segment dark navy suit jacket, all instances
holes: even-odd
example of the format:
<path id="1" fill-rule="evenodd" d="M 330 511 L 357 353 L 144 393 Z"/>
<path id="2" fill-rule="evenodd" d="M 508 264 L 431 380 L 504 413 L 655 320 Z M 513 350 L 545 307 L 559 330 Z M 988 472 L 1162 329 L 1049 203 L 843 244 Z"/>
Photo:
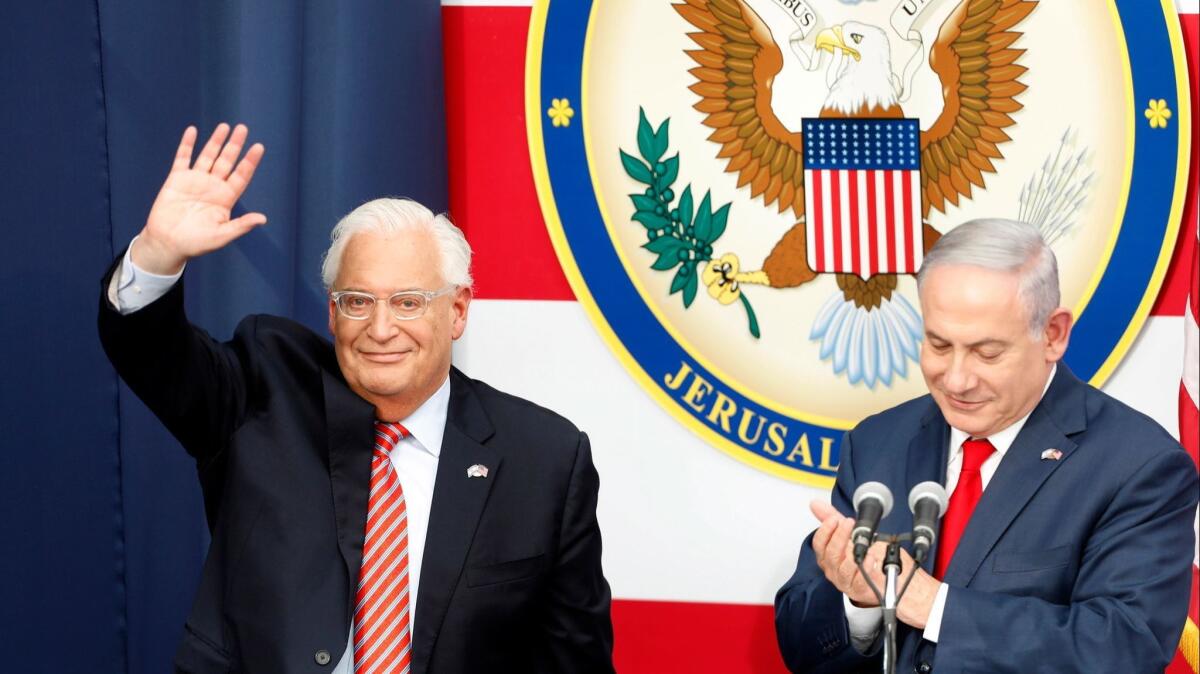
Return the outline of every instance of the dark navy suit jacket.
<path id="1" fill-rule="evenodd" d="M 101 296 L 99 327 L 104 347 L 119 373 L 196 460 L 213 539 L 176 660 L 180 672 L 328 673 L 346 649 L 363 545 L 373 441 L 374 407 L 347 388 L 329 342 L 296 323 L 272 316 L 252 316 L 241 322 L 231 342 L 220 344 L 185 320 L 182 281 L 152 304 L 123 317 Z M 601 569 L 601 540 L 596 518 L 598 482 L 586 436 L 561 416 L 451 371 L 448 415 L 428 527 L 413 640 L 413 672 L 612 672 L 610 594 Z M 467 468 L 477 463 L 490 467 L 486 479 L 467 477 Z"/>
<path id="2" fill-rule="evenodd" d="M 922 640 L 921 631 L 900 625 L 897 672 L 1087 672 L 1161 672 L 1175 652 L 1186 615 L 1195 542 L 1192 525 L 1198 496 L 1197 471 L 1184 450 L 1155 422 L 1079 380 L 1060 362 L 1056 376 L 993 475 L 965 531 L 944 578 L 949 588 L 937 644 Z M 880 532 L 899 533 L 911 531 L 912 514 L 903 503 L 910 487 L 928 479 L 945 483 L 950 428 L 931 397 L 925 396 L 866 419 L 845 436 L 832 503 L 843 513 L 852 514 L 851 496 L 859 483 L 881 481 L 897 495 L 897 506 L 881 524 Z M 802 546 L 796 571 L 776 596 L 776 628 L 784 660 L 796 672 L 880 672 L 881 652 L 861 655 L 850 643 L 842 596 L 824 577 L 814 559 L 810 536 Z M 1061 450 L 1060 460 L 1041 459 L 1045 449 Z"/>

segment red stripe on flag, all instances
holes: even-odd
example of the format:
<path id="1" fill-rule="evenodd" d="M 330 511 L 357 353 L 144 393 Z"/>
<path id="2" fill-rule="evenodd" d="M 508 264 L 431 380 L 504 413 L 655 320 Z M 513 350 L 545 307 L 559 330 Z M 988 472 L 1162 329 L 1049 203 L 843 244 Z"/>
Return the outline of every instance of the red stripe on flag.
<path id="1" fill-rule="evenodd" d="M 867 170 L 867 177 L 868 221 L 869 263 L 870 274 L 874 275 L 879 272 L 878 255 L 878 229 L 875 187 L 877 178 L 875 170 Z"/>
<path id="2" fill-rule="evenodd" d="M 813 196 L 814 213 L 805 216 L 814 218 L 813 229 L 815 237 L 816 269 L 825 269 L 824 256 L 824 234 L 823 212 L 822 183 L 823 171 L 817 170 L 811 172 Z"/>
<path id="3" fill-rule="evenodd" d="M 1197 160 L 1200 149 L 1199 135 L 1192 131 L 1191 164 L 1182 223 L 1172 259 L 1158 297 L 1151 311 L 1152 315 L 1182 316 L 1187 296 L 1190 276 L 1189 271 L 1195 268 L 1189 264 L 1187 254 L 1194 236 L 1194 229 L 1198 214 L 1197 205 L 1197 180 L 1200 175 L 1200 165 Z M 1190 89 L 1193 124 L 1200 113 L 1200 103 L 1196 84 L 1200 79 L 1200 14 L 1185 14 L 1180 17 L 1191 84 Z"/>
<path id="4" fill-rule="evenodd" d="M 858 170 L 850 170 L 848 174 L 849 180 L 848 192 L 849 196 L 852 264 L 849 271 L 862 275 L 859 211 L 858 197 L 862 188 L 860 181 L 860 174 Z"/>
<path id="5" fill-rule="evenodd" d="M 913 171 L 903 171 L 903 195 L 904 223 L 905 253 L 905 266 L 904 271 L 908 273 L 915 273 L 917 270 L 915 266 L 914 251 L 913 220 L 912 222 L 913 202 L 912 194 L 913 184 Z"/>
<path id="6" fill-rule="evenodd" d="M 653 672 L 657 674 L 723 674 L 747 672 L 758 674 L 782 674 L 787 671 L 780 656 L 774 629 L 774 611 L 772 606 L 626 600 L 613 600 L 612 613 L 615 634 L 614 657 L 616 670 L 626 672 Z"/>
<path id="7" fill-rule="evenodd" d="M 841 235 L 842 224 L 841 203 L 841 182 L 840 171 L 833 169 L 830 173 L 831 184 L 830 189 L 830 200 L 832 207 L 832 216 L 829 220 L 829 233 L 832 238 L 833 246 L 833 260 L 829 269 L 836 271 L 845 271 L 842 254 L 843 237 Z"/>
<path id="8" fill-rule="evenodd" d="M 896 226 L 895 211 L 895 202 L 893 172 L 884 170 L 885 202 L 885 208 L 884 220 L 886 224 L 887 246 L 887 267 L 884 271 L 890 273 L 894 273 L 898 271 L 895 230 Z"/>
<path id="9" fill-rule="evenodd" d="M 524 74 L 526 39 L 531 7 L 442 7 L 446 121 L 449 167 L 450 215 L 465 233 L 476 254 L 473 269 L 477 296 L 492 299 L 536 299 L 571 300 L 575 298 L 554 252 L 541 213 L 529 158 L 524 109 Z"/>

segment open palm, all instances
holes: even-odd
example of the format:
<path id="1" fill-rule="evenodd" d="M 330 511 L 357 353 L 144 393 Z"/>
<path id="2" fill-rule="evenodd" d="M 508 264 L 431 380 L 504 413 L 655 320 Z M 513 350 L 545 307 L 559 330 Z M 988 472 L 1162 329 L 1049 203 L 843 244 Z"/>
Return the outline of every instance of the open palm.
<path id="1" fill-rule="evenodd" d="M 231 220 L 232 209 L 248 185 L 264 153 L 263 145 L 255 143 L 238 162 L 248 132 L 248 128 L 240 124 L 230 132 L 229 125 L 222 123 L 217 127 L 193 163 L 192 155 L 197 133 L 193 126 L 185 130 L 170 171 L 152 207 L 145 226 L 133 252 L 135 263 L 151 272 L 170 273 L 176 271 L 189 259 L 220 248 L 266 221 L 264 213 L 252 212 Z"/>

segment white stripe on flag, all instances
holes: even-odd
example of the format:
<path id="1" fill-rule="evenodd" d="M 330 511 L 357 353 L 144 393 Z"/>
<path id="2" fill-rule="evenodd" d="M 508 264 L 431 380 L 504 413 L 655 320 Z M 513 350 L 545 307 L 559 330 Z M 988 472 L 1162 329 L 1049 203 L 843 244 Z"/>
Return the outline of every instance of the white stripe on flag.
<path id="1" fill-rule="evenodd" d="M 850 172 L 846 170 L 839 170 L 840 204 L 839 212 L 842 220 L 839 224 L 839 233 L 842 251 L 841 259 L 837 261 L 839 270 L 843 272 L 850 272 L 854 269 L 851 254 L 851 235 L 850 225 L 851 221 L 849 192 L 853 187 L 850 183 Z"/>
<path id="2" fill-rule="evenodd" d="M 481 7 L 532 7 L 532 0 L 441 0 L 441 6 L 445 7 L 450 6 Z"/>
<path id="3" fill-rule="evenodd" d="M 854 188 L 858 195 L 858 206 L 859 254 L 858 259 L 859 275 L 866 279 L 870 274 L 869 218 L 868 201 L 866 197 L 867 181 L 869 174 L 868 170 L 859 170 Z"/>
<path id="4" fill-rule="evenodd" d="M 1192 302 L 1188 301 L 1183 307 L 1183 389 L 1187 391 L 1194 407 L 1200 407 L 1200 327 L 1196 326 L 1200 322 L 1200 318 L 1192 314 Z"/>
<path id="5" fill-rule="evenodd" d="M 891 218 L 886 208 L 885 191 L 884 186 L 887 172 L 883 170 L 874 170 L 875 180 L 875 207 L 878 267 L 880 273 L 890 273 L 887 250 L 887 230 L 890 225 Z"/>
<path id="6" fill-rule="evenodd" d="M 471 323 L 462 339 L 454 343 L 454 364 L 473 377 L 556 410 L 590 434 L 595 465 L 606 485 L 599 494 L 599 518 L 604 528 L 604 570 L 616 598 L 768 605 L 796 567 L 793 554 L 818 522 L 806 509 L 794 507 L 812 498 L 828 498 L 829 490 L 786 481 L 728 457 L 653 403 L 599 336 L 581 303 L 546 300 L 479 300 L 471 304 Z M 1153 418 L 1167 429 L 1175 429 L 1184 333 L 1183 316 L 1150 316 L 1121 364 L 1103 390 Z M 690 477 L 705 477 L 705 488 L 697 488 L 697 480 L 680 478 L 681 469 Z M 739 503 L 739 508 L 711 508 L 713 502 Z M 912 366 L 908 378 L 921 376 Z M 542 326 L 532 334 L 528 325 Z M 648 557 L 661 563 L 646 565 Z M 631 438 L 629 427 L 639 429 Z"/>
<path id="7" fill-rule="evenodd" d="M 1194 407 L 1200 407 L 1200 326 L 1200 317 L 1193 315 L 1191 301 L 1185 303 L 1185 331 L 1184 366 L 1182 379 L 1183 387 L 1189 397 Z"/>
<path id="8" fill-rule="evenodd" d="M 822 186 L 821 195 L 822 207 L 821 223 L 823 239 L 823 255 L 826 269 L 834 267 L 833 248 L 833 241 L 834 231 L 831 223 L 832 215 L 831 172 L 827 170 L 822 170 Z"/>
<path id="9" fill-rule="evenodd" d="M 898 170 L 889 172 L 893 187 L 893 199 L 894 221 L 893 230 L 895 234 L 895 247 L 896 267 L 891 271 L 896 272 L 906 271 L 905 266 L 906 250 L 904 228 L 904 201 L 903 197 L 904 189 L 903 172 Z"/>

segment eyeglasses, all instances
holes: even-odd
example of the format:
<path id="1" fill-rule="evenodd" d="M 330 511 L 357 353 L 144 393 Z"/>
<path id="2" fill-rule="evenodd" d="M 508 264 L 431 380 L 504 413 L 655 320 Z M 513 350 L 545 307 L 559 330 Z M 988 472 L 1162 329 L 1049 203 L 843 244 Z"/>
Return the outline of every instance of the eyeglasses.
<path id="1" fill-rule="evenodd" d="M 399 320 L 411 320 L 419 318 L 425 314 L 431 301 L 435 298 L 449 293 L 457 289 L 457 285 L 449 285 L 437 291 L 415 290 L 398 292 L 385 299 L 393 316 Z M 366 320 L 373 315 L 378 298 L 369 293 L 354 291 L 337 291 L 330 294 L 331 299 L 335 303 L 340 314 L 351 320 Z"/>

